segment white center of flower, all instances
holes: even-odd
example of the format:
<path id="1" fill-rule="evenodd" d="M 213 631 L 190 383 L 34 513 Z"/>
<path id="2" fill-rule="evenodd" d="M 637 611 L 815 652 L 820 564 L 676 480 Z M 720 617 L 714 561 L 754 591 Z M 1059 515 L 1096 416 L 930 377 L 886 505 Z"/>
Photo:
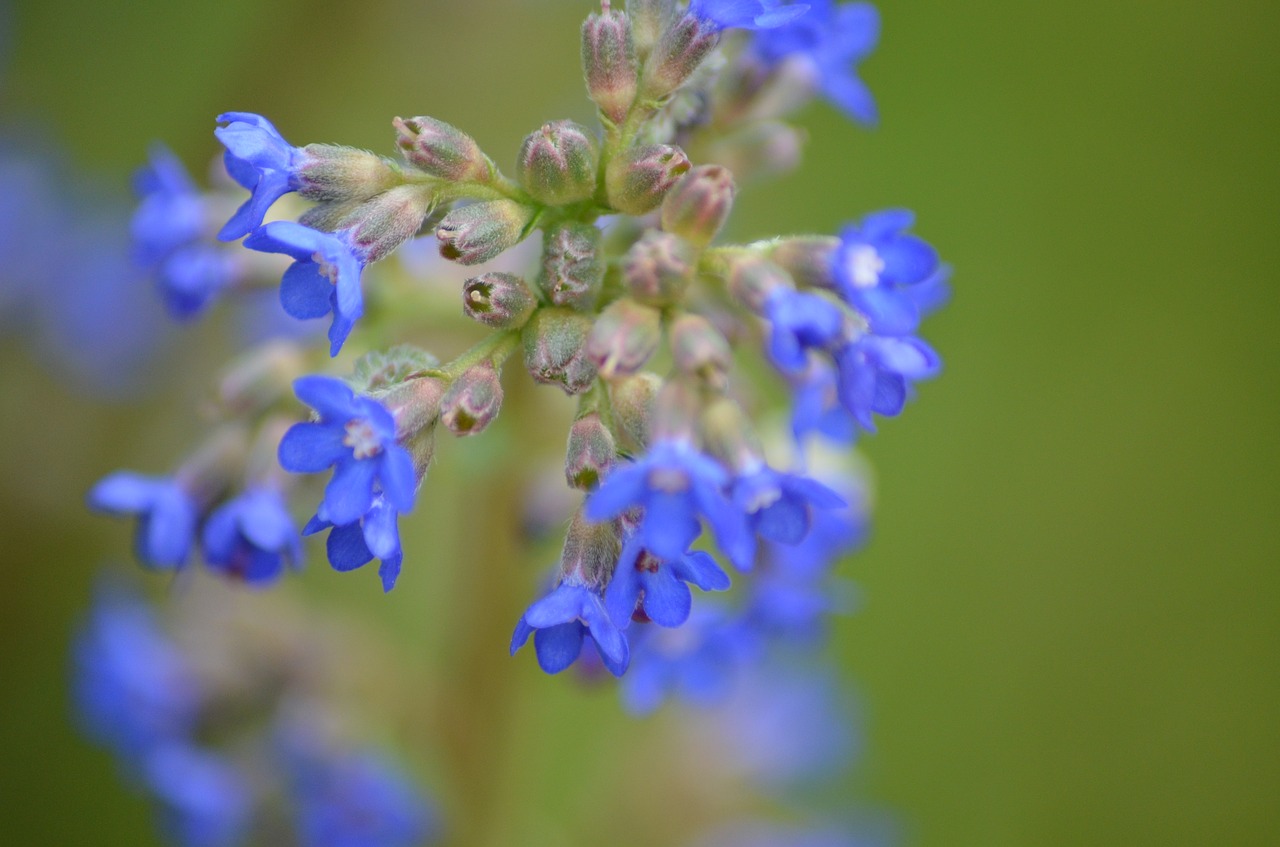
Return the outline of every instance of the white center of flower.
<path id="1" fill-rule="evenodd" d="M 365 419 L 353 419 L 346 424 L 345 428 L 346 434 L 343 439 L 343 444 L 353 450 L 354 458 L 358 460 L 369 458 L 378 455 L 382 450 L 381 442 L 370 423 Z"/>
<path id="2" fill-rule="evenodd" d="M 656 468 L 650 472 L 648 481 L 651 488 L 668 493 L 678 493 L 689 489 L 689 482 L 687 474 L 682 469 L 668 468 Z"/>
<path id="3" fill-rule="evenodd" d="M 318 273 L 329 281 L 333 285 L 337 284 L 339 272 L 337 266 L 328 262 L 321 253 L 317 252 L 312 255 L 311 259 L 317 266 Z"/>
<path id="4" fill-rule="evenodd" d="M 861 245 L 851 251 L 848 260 L 848 268 L 850 277 L 855 287 L 862 288 L 869 288 L 878 284 L 880 275 L 884 269 L 885 263 L 876 250 L 869 245 Z"/>

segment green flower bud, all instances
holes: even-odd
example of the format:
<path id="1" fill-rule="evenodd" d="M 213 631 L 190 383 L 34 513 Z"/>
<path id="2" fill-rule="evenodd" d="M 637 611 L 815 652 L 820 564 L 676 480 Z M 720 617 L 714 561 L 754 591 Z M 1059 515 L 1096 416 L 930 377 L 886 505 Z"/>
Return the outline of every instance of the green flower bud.
<path id="1" fill-rule="evenodd" d="M 534 295 L 522 278 L 508 273 L 492 272 L 467 280 L 463 289 L 463 310 L 467 316 L 489 327 L 501 330 L 518 328 L 526 322 L 536 306 Z"/>
<path id="2" fill-rule="evenodd" d="M 589 95 L 606 118 L 616 124 L 622 124 L 635 98 L 638 84 L 638 65 L 632 38 L 631 21 L 627 14 L 611 10 L 609 0 L 603 0 L 601 13 L 589 15 L 582 28 L 582 62 Z"/>
<path id="3" fill-rule="evenodd" d="M 522 186 L 538 201 L 551 206 L 565 205 L 585 200 L 595 195 L 598 157 L 596 140 L 588 130 L 572 121 L 564 120 L 546 124 L 524 140 L 517 163 L 517 176 Z"/>
<path id="4" fill-rule="evenodd" d="M 617 520 L 594 523 L 587 522 L 580 508 L 572 518 L 567 532 L 559 566 L 560 580 L 572 576 L 586 585 L 602 588 L 609 583 L 621 552 L 620 528 Z"/>
<path id="5" fill-rule="evenodd" d="M 441 400 L 441 421 L 450 431 L 459 436 L 476 434 L 484 430 L 497 416 L 504 396 L 498 371 L 492 362 L 484 361 L 468 369 L 451 384 Z"/>
<path id="6" fill-rule="evenodd" d="M 753 312 L 759 314 L 763 312 L 763 304 L 771 292 L 780 287 L 794 288 L 792 280 L 785 270 L 776 264 L 759 258 L 749 257 L 733 262 L 728 275 L 727 287 L 732 296 Z"/>
<path id="7" fill-rule="evenodd" d="M 649 231 L 627 251 L 623 259 L 623 275 L 625 283 L 632 296 L 641 303 L 658 306 L 670 305 L 679 301 L 692 278 L 696 263 L 693 247 L 678 236 L 660 231 Z"/>
<path id="8" fill-rule="evenodd" d="M 606 268 L 606 261 L 601 247 L 602 235 L 599 229 L 592 224 L 564 223 L 545 230 L 541 274 L 538 282 L 544 294 L 554 305 L 586 310 L 593 306 L 601 288 Z"/>
<path id="9" fill-rule="evenodd" d="M 566 479 L 570 487 L 582 490 L 593 490 L 616 462 L 616 449 L 614 438 L 597 413 L 591 412 L 574 422 L 570 430 L 566 454 L 565 471 Z"/>
<path id="10" fill-rule="evenodd" d="M 610 398 L 618 434 L 626 448 L 633 452 L 643 452 L 649 445 L 656 398 L 663 384 L 661 377 L 651 372 L 642 372 L 610 383 Z"/>
<path id="11" fill-rule="evenodd" d="M 703 412 L 699 423 L 705 449 L 737 474 L 759 466 L 764 462 L 764 454 L 760 440 L 748 416 L 736 402 L 726 397 L 720 397 L 709 404 Z"/>
<path id="12" fill-rule="evenodd" d="M 732 173 L 725 168 L 715 165 L 702 165 L 692 169 L 665 195 L 662 205 L 661 218 L 663 229 L 680 236 L 697 247 L 706 247 L 721 230 L 731 211 L 736 189 Z"/>
<path id="13" fill-rule="evenodd" d="M 657 309 L 642 305 L 624 297 L 612 303 L 597 318 L 588 337 L 586 353 L 589 359 L 597 366 L 600 376 L 607 379 L 636 372 L 650 359 L 661 341 L 661 314 Z"/>
<path id="14" fill-rule="evenodd" d="M 526 368 L 534 379 L 541 383 L 558 385 L 566 394 L 576 395 L 586 391 L 596 379 L 596 367 L 585 355 L 586 340 L 592 324 L 590 318 L 569 309 L 548 307 L 537 310 L 522 332 Z"/>
<path id="15" fill-rule="evenodd" d="M 379 260 L 392 252 L 407 240 L 416 235 L 434 208 L 433 194 L 422 186 L 402 185 L 387 191 L 367 201 L 352 211 L 342 223 L 343 228 L 349 228 L 352 246 L 359 247 L 369 263 Z"/>
<path id="16" fill-rule="evenodd" d="M 449 124 L 430 117 L 419 117 L 404 119 L 398 117 L 392 122 L 398 134 L 397 143 L 407 161 L 427 174 L 451 181 L 488 183 L 492 178 L 496 170 L 491 160 L 483 153 L 474 139 Z"/>
<path id="17" fill-rule="evenodd" d="M 800 236 L 781 240 L 768 252 L 768 258 L 787 271 L 799 286 L 833 290 L 836 286 L 832 266 L 832 258 L 840 239 L 829 236 Z"/>
<path id="18" fill-rule="evenodd" d="M 343 146 L 322 144 L 310 144 L 303 148 L 303 158 L 297 174 L 299 184 L 298 193 L 307 199 L 319 201 L 366 200 L 403 182 L 399 171 L 391 162 L 371 152 Z"/>
<path id="19" fill-rule="evenodd" d="M 495 200 L 452 209 L 442 220 L 436 230 L 441 256 L 464 265 L 472 265 L 491 260 L 520 241 L 533 218 L 533 209 L 511 200 Z"/>
<path id="20" fill-rule="evenodd" d="M 651 145 L 629 149 L 610 161 L 606 169 L 605 180 L 608 203 L 615 209 L 628 215 L 643 215 L 658 207 L 669 189 L 691 168 L 688 158 L 679 147 L 668 145 Z"/>
<path id="21" fill-rule="evenodd" d="M 722 333 L 704 317 L 686 312 L 674 321 L 670 330 L 672 354 L 677 370 L 700 379 L 717 390 L 722 390 L 726 384 L 728 371 L 732 363 L 732 352 L 728 342 Z"/>
<path id="22" fill-rule="evenodd" d="M 402 441 L 411 440 L 426 430 L 433 429 L 440 412 L 441 400 L 449 385 L 441 378 L 434 376 L 420 376 L 406 380 L 383 390 L 370 392 L 392 415 L 396 422 L 397 439 Z"/>

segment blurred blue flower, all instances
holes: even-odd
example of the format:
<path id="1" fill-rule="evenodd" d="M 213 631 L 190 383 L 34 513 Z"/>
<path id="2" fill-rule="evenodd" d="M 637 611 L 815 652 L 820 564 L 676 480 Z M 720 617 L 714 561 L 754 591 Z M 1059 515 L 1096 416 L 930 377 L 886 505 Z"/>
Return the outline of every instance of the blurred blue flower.
<path id="1" fill-rule="evenodd" d="M 840 402 L 838 394 L 838 373 L 835 367 L 823 358 L 811 356 L 807 370 L 793 379 L 793 389 L 791 423 L 793 436 L 798 443 L 803 443 L 810 434 L 820 434 L 837 443 L 849 444 L 856 438 L 857 424 L 853 417 Z"/>
<path id="2" fill-rule="evenodd" d="M 717 29 L 737 28 L 760 30 L 784 26 L 806 13 L 810 6 L 802 4 L 780 6 L 778 0 L 692 0 L 687 13 Z"/>
<path id="3" fill-rule="evenodd" d="M 632 712 L 642 714 L 655 710 L 671 696 L 697 706 L 709 706 L 723 700 L 732 689 L 734 681 L 744 665 L 754 660 L 761 648 L 758 634 L 740 620 L 720 608 L 708 607 L 694 610 L 685 624 L 678 628 L 637 627 L 631 630 L 634 652 L 632 667 L 620 685 L 623 704 Z"/>
<path id="4" fill-rule="evenodd" d="M 302 557 L 301 539 L 281 493 L 273 487 L 259 486 L 249 489 L 215 509 L 205 522 L 202 533 L 202 544 L 205 560 L 213 569 L 251 584 L 266 584 L 276 580 L 286 566 L 296 568 L 300 566 Z"/>
<path id="5" fill-rule="evenodd" d="M 200 509 L 189 491 L 177 479 L 146 477 L 132 472 L 120 471 L 103 478 L 88 494 L 88 503 L 94 509 L 118 516 L 134 515 L 138 518 L 135 533 L 135 554 L 142 563 L 155 568 L 174 569 L 185 564 L 195 537 Z"/>
<path id="6" fill-rule="evenodd" d="M 175 742 L 159 747 L 147 756 L 144 769 L 145 783 L 158 803 L 161 828 L 180 847 L 232 847 L 243 843 L 251 820 L 253 800 L 247 776 L 224 757 L 186 743 Z"/>
<path id="7" fill-rule="evenodd" d="M 872 332 L 881 335 L 902 335 L 915 331 L 921 317 L 917 305 L 905 287 L 925 282 L 938 270 L 939 260 L 936 251 L 925 241 L 906 232 L 914 222 L 914 214 L 907 210 L 888 210 L 867 215 L 859 223 L 848 226 L 841 232 L 840 243 L 832 257 L 832 268 L 843 299 L 866 317 Z"/>
<path id="8" fill-rule="evenodd" d="M 803 293 L 780 286 L 770 293 L 763 304 L 764 317 L 770 322 L 768 352 L 771 360 L 783 372 L 793 374 L 803 371 L 808 363 L 808 350 L 827 350 L 836 345 L 845 333 L 846 313 L 836 302 L 817 294 Z"/>
<path id="9" fill-rule="evenodd" d="M 838 373 L 838 395 L 843 406 L 865 430 L 875 432 L 872 412 L 885 416 L 896 416 L 903 410 L 912 382 L 936 375 L 941 367 L 941 359 L 924 341 L 912 336 L 898 338 L 866 335 L 850 342 L 835 354 Z"/>
<path id="10" fill-rule="evenodd" d="M 824 484 L 804 475 L 777 471 L 763 464 L 753 471 L 741 474 L 733 480 L 731 491 L 734 504 L 746 515 L 751 529 L 765 539 L 782 544 L 797 544 L 804 539 L 809 530 L 813 513 L 842 507 L 846 504 L 839 495 Z"/>

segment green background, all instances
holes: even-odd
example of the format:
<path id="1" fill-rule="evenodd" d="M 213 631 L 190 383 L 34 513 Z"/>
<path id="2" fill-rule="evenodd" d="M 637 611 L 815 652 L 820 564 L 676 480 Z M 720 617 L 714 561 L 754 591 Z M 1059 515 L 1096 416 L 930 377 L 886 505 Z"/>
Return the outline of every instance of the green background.
<path id="1" fill-rule="evenodd" d="M 946 373 L 864 447 L 879 474 L 874 543 L 842 568 L 866 593 L 862 612 L 838 624 L 831 650 L 864 696 L 869 754 L 843 791 L 897 814 L 910 845 L 1280 844 L 1280 577 L 1278 198 L 1280 8 L 1267 3 L 921 1 L 881 3 L 885 37 L 864 72 L 882 108 L 882 128 L 864 133 L 821 104 L 801 114 L 812 138 L 800 172 L 742 195 L 732 235 L 750 239 L 783 230 L 829 232 L 867 210 L 904 204 L 956 270 L 954 301 L 924 331 L 946 358 Z M 228 108 L 263 112 L 294 141 L 326 140 L 389 151 L 391 116 L 427 113 L 464 126 L 501 162 L 513 157 L 518 138 L 548 118 L 588 118 L 577 67 L 577 26 L 589 2 L 128 2 L 18 2 L 2 116 L 48 125 L 83 167 L 123 181 L 153 138 L 165 138 L 192 166 L 213 155 L 213 115 Z M 67 640 L 102 558 L 125 554 L 125 530 L 81 514 L 80 496 L 97 476 L 118 465 L 160 470 L 186 443 L 173 405 L 197 389 L 170 386 L 162 413 L 93 403 L 42 377 L 16 344 L 4 343 L 0 374 L 0 532 L 7 560 L 0 570 L 0 841 L 17 844 L 146 844 L 153 837 L 147 807 L 118 783 L 111 761 L 71 731 L 65 693 Z M 606 692 L 581 692 L 503 654 L 508 628 L 531 591 L 532 573 L 507 574 L 472 561 L 510 554 L 480 524 L 485 503 L 432 487 L 405 542 L 437 545 L 421 579 L 383 599 L 367 580 L 312 566 L 303 581 L 336 609 L 377 617 L 409 658 L 472 692 L 467 775 L 427 755 L 420 762 L 449 812 L 483 819 L 458 844 L 670 843 L 649 817 L 698 818 L 687 809 L 609 812 L 620 771 L 646 796 L 645 766 L 665 774 L 644 742 L 665 726 L 663 717 L 632 728 Z M 482 585 L 493 620 L 463 637 L 448 612 Z M 454 451 L 460 466 L 485 468 L 483 446 Z M 474 535 L 447 543 L 435 538 L 457 523 Z"/>

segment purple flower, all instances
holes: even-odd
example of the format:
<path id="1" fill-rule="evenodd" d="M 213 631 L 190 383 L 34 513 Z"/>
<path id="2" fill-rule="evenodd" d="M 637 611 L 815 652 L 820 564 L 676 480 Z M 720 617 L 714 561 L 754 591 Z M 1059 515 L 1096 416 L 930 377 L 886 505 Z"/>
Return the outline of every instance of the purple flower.
<path id="1" fill-rule="evenodd" d="M 782 371 L 793 374 L 804 370 L 808 363 L 807 352 L 811 349 L 826 350 L 836 345 L 843 338 L 845 325 L 845 311 L 836 303 L 818 294 L 803 293 L 780 287 L 770 293 L 763 304 L 764 315 L 770 323 L 768 354 L 775 365 Z"/>
<path id="2" fill-rule="evenodd" d="M 729 476 L 722 467 L 686 442 L 668 439 L 655 441 L 648 453 L 633 463 L 616 467 L 586 501 L 585 513 L 588 520 L 596 522 L 612 518 L 638 506 L 645 511 L 635 535 L 642 546 L 660 559 L 671 560 L 682 558 L 701 531 L 699 516 L 704 517 L 715 531 L 720 547 L 738 569 L 750 569 L 754 555 L 754 540 L 742 516 L 723 495 Z"/>
<path id="3" fill-rule="evenodd" d="M 195 536 L 199 514 L 199 507 L 189 492 L 176 479 L 147 477 L 122 471 L 111 474 L 95 485 L 88 495 L 89 507 L 117 516 L 134 515 L 139 517 L 135 532 L 135 554 L 142 563 L 152 567 L 169 569 L 181 567 L 186 562 Z"/>
<path id="4" fill-rule="evenodd" d="M 398 513 L 380 493 L 366 514 L 358 521 L 337 527 L 323 516 L 327 513 L 323 506 L 303 530 L 303 535 L 310 535 L 331 528 L 326 545 L 328 559 L 335 570 L 342 572 L 357 569 L 375 558 L 380 560 L 379 574 L 385 592 L 389 592 L 394 586 L 400 572 L 403 558 L 397 523 Z"/>
<path id="5" fill-rule="evenodd" d="M 908 395 L 911 382 L 936 375 L 942 365 L 939 357 L 925 342 L 912 336 L 898 338 L 865 335 L 849 343 L 835 354 L 839 375 L 837 392 L 842 405 L 865 430 L 875 432 L 872 412 L 885 416 L 896 416 L 902 411 Z"/>
<path id="6" fill-rule="evenodd" d="M 301 539 L 279 491 L 268 487 L 257 487 L 248 490 L 212 512 L 205 523 L 202 534 L 204 556 L 208 564 L 215 569 L 251 584 L 264 584 L 276 580 L 286 566 L 298 568 L 302 558 Z"/>
<path id="7" fill-rule="evenodd" d="M 283 275 L 280 293 L 281 303 L 287 313 L 298 319 L 320 318 L 332 312 L 333 318 L 329 332 L 331 356 L 336 356 L 363 310 L 361 279 L 366 260 L 341 234 L 324 233 L 291 221 L 276 221 L 256 229 L 244 242 L 245 247 L 262 252 L 287 254 L 296 260 Z"/>
<path id="8" fill-rule="evenodd" d="M 608 670 L 616 676 L 622 676 L 629 664 L 629 647 L 625 636 L 609 616 L 599 587 L 589 585 L 576 574 L 569 574 L 546 596 L 530 605 L 516 626 L 509 649 L 512 656 L 534 635 L 536 657 L 542 670 L 549 674 L 558 673 L 573 664 L 581 652 L 584 640 L 591 640 Z"/>
<path id="9" fill-rule="evenodd" d="M 753 471 L 739 475 L 732 483 L 732 496 L 734 504 L 745 513 L 752 530 L 767 540 L 782 544 L 797 544 L 805 538 L 810 528 L 813 511 L 840 508 L 847 504 L 835 491 L 820 482 L 802 475 L 779 472 L 762 464 Z"/>
<path id="10" fill-rule="evenodd" d="M 880 23 L 878 12 L 872 4 L 863 2 L 838 4 L 830 0 L 811 0 L 808 14 L 784 26 L 758 32 L 753 39 L 754 52 L 770 66 L 786 61 L 797 62 L 812 79 L 815 87 L 838 108 L 865 125 L 876 125 L 878 117 L 875 101 L 867 86 L 857 76 L 855 66 L 870 54 L 878 42 Z"/>
<path id="11" fill-rule="evenodd" d="M 709 554 L 701 551 L 690 552 L 670 560 L 659 559 L 644 549 L 634 533 L 624 545 L 612 579 L 605 595 L 606 606 L 614 623 L 623 630 L 630 624 L 633 614 L 642 613 L 645 618 L 662 627 L 677 627 L 685 623 L 690 614 L 692 599 L 688 583 L 706 591 L 727 589 L 730 584 L 729 578 Z"/>
<path id="12" fill-rule="evenodd" d="M 776 0 L 691 0 L 688 13 L 716 29 L 739 28 L 753 30 L 761 30 L 784 26 L 802 15 L 809 9 L 809 5 L 799 4 L 780 6 Z"/>
<path id="13" fill-rule="evenodd" d="M 905 233 L 914 223 L 914 214 L 906 210 L 888 210 L 867 215 L 860 223 L 846 227 L 841 234 L 841 242 L 832 257 L 834 275 L 844 299 L 867 318 L 872 332 L 882 335 L 905 335 L 915 330 L 919 323 L 919 310 L 913 298 L 904 287 L 926 281 L 937 271 L 939 264 L 937 252 L 921 238 Z"/>
<path id="14" fill-rule="evenodd" d="M 374 399 L 356 394 L 342 380 L 321 376 L 307 376 L 294 381 L 295 394 L 319 413 L 320 421 L 296 424 L 287 431 L 278 449 L 281 467 L 296 473 L 316 473 L 333 466 L 335 472 L 326 489 L 321 507 L 324 519 L 338 526 L 353 524 L 370 513 L 379 490 L 396 512 L 405 513 L 412 509 L 417 481 L 412 460 L 407 450 L 396 442 L 396 423 L 390 412 Z"/>
<path id="15" fill-rule="evenodd" d="M 226 170 L 237 183 L 250 191 L 251 195 L 219 232 L 218 237 L 224 241 L 234 241 L 261 227 L 264 216 L 272 204 L 283 195 L 298 189 L 297 172 L 305 156 L 302 150 L 287 143 L 272 124 L 262 116 L 250 113 L 231 112 L 219 115 L 217 121 L 227 125 L 215 129 L 215 135 L 226 148 L 224 159 Z"/>

